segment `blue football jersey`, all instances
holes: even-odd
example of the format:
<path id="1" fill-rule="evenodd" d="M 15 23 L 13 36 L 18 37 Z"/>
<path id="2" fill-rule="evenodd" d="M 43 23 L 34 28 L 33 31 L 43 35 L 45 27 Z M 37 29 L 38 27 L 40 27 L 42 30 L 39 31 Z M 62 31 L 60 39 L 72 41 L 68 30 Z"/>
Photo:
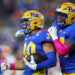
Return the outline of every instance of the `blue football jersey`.
<path id="1" fill-rule="evenodd" d="M 24 43 L 24 54 L 25 56 L 29 55 L 33 53 L 39 53 L 45 56 L 46 56 L 43 50 L 42 42 L 43 43 L 44 42 L 48 42 L 52 43 L 52 40 L 49 33 L 47 32 L 49 31 L 41 31 L 37 32 L 33 34 L 30 36 L 29 35 L 25 38 Z M 32 70 L 28 67 L 25 65 L 25 68 L 24 75 L 47 75 L 47 69 L 45 70 L 46 69 L 40 70 Z"/>
<path id="2" fill-rule="evenodd" d="M 75 73 L 75 52 L 71 53 L 68 53 L 70 54 L 63 56 L 59 56 L 60 60 L 61 71 L 65 73 Z M 59 38 L 61 43 L 64 44 L 64 42 L 68 39 L 71 43 L 75 44 L 75 23 L 73 23 L 73 24 L 69 26 L 64 28 L 65 29 L 62 29 L 56 24 L 52 26 L 56 26 L 58 31 L 58 36 Z"/>

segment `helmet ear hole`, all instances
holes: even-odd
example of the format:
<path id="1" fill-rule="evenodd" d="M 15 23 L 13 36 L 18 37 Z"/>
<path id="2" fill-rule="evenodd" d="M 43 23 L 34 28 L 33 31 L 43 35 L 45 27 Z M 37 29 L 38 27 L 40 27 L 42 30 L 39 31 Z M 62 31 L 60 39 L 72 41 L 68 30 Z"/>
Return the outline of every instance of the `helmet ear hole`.
<path id="1" fill-rule="evenodd" d="M 34 24 L 37 24 L 39 22 L 34 22 Z"/>
<path id="2" fill-rule="evenodd" d="M 72 21 L 74 18 L 71 18 Z"/>

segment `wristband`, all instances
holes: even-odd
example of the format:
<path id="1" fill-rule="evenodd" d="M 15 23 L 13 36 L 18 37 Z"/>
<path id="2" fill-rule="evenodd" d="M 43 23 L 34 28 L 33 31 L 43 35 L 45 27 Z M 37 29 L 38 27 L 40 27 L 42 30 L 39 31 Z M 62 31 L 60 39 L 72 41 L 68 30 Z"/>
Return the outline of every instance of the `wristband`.
<path id="1" fill-rule="evenodd" d="M 15 64 L 14 63 L 10 63 L 10 70 L 14 70 L 15 68 Z"/>

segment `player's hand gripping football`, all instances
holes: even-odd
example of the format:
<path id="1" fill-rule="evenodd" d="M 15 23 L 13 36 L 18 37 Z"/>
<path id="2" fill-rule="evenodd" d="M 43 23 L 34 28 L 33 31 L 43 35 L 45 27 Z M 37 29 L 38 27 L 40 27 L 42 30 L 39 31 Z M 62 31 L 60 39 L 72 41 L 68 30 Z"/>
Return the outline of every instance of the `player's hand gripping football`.
<path id="1" fill-rule="evenodd" d="M 10 69 L 10 65 L 8 64 L 6 60 L 5 61 L 5 62 L 1 64 L 1 71 L 4 71 Z"/>
<path id="2" fill-rule="evenodd" d="M 33 70 L 36 70 L 37 64 L 35 62 L 33 55 L 31 55 L 31 60 L 32 61 L 28 62 L 25 57 L 24 60 L 24 61 L 27 66 Z"/>
<path id="3" fill-rule="evenodd" d="M 58 39 L 57 32 L 57 28 L 55 27 L 50 27 L 48 30 L 53 40 L 54 40 Z"/>

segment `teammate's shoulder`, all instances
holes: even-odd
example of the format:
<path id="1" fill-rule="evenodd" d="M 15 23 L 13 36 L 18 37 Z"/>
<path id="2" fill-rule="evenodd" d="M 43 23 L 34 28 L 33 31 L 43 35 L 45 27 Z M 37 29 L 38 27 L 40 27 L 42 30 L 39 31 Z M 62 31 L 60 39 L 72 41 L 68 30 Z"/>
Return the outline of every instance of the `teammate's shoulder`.
<path id="1" fill-rule="evenodd" d="M 74 23 L 67 28 L 71 31 L 75 30 L 75 23 Z"/>
<path id="2" fill-rule="evenodd" d="M 70 30 L 68 33 L 69 33 L 69 41 L 74 44 L 75 44 L 75 23 L 73 23 L 70 27 L 69 31 Z"/>
<path id="3" fill-rule="evenodd" d="M 75 23 L 73 23 L 70 28 L 70 30 L 73 34 L 75 31 Z"/>
<path id="4" fill-rule="evenodd" d="M 68 37 L 75 36 L 75 23 L 73 23 L 73 24 L 69 26 L 65 29 L 66 33 L 66 34 Z"/>

